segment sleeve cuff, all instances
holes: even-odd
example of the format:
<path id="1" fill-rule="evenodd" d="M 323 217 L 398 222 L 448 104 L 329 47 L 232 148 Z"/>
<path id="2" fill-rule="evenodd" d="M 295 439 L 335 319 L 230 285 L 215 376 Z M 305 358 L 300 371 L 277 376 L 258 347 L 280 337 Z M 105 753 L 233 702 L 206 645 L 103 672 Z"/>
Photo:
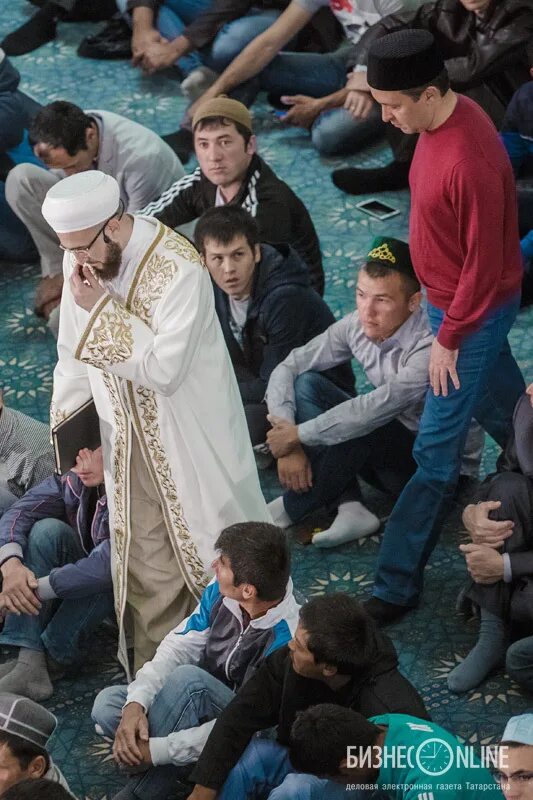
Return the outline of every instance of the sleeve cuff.
<path id="1" fill-rule="evenodd" d="M 149 739 L 149 747 L 153 765 L 156 766 L 163 765 L 171 763 L 171 758 L 169 750 L 169 746 L 168 737 L 155 737 Z"/>
<path id="2" fill-rule="evenodd" d="M 503 553 L 503 567 L 504 565 L 503 579 L 505 583 L 512 583 L 512 571 L 510 557 L 508 553 Z"/>
<path id="3" fill-rule="evenodd" d="M 50 576 L 46 576 L 38 579 L 37 593 L 41 601 L 46 601 L 58 598 L 50 583 Z"/>
<path id="4" fill-rule="evenodd" d="M 22 547 L 18 543 L 14 542 L 10 542 L 0 547 L 0 566 L 4 564 L 8 560 L 13 557 L 23 560 L 23 554 Z"/>
<path id="5" fill-rule="evenodd" d="M 441 327 L 437 334 L 437 339 L 439 343 L 445 348 L 449 350 L 455 350 L 459 349 L 461 342 L 463 337 L 458 333 L 445 330 Z"/>
<path id="6" fill-rule="evenodd" d="M 315 420 L 310 420 L 298 425 L 298 437 L 301 443 L 308 446 L 315 446 L 320 444 L 319 437 L 316 430 Z"/>

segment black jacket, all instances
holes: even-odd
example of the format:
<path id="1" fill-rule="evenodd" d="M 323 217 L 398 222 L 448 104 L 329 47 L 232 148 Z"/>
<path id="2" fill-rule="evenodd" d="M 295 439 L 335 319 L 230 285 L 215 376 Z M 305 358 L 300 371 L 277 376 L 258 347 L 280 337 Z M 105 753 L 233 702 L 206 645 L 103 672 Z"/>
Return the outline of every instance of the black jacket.
<path id="1" fill-rule="evenodd" d="M 306 343 L 312 338 L 327 329 L 336 320 L 325 302 L 310 285 L 308 269 L 294 249 L 286 244 L 271 245 L 261 244 L 261 260 L 257 266 L 243 336 L 242 350 L 233 334 L 230 324 L 230 312 L 228 295 L 214 283 L 215 305 L 217 313 L 236 374 L 243 403 L 258 403 L 262 401 L 271 372 L 293 349 Z M 354 390 L 354 378 L 349 362 L 325 373 L 339 386 L 347 391 Z"/>
<path id="2" fill-rule="evenodd" d="M 265 660 L 256 673 L 239 691 L 217 720 L 191 777 L 192 781 L 208 788 L 219 789 L 243 753 L 255 732 L 278 725 L 278 742 L 285 745 L 289 742 L 290 730 L 298 712 L 316 704 L 333 703 L 352 708 L 367 717 L 387 713 L 405 713 L 424 719 L 430 718 L 423 702 L 416 690 L 398 670 L 398 660 L 393 644 L 387 636 L 376 630 L 373 651 L 370 655 L 369 669 L 355 676 L 340 692 L 334 692 L 321 681 L 301 677 L 293 670 L 288 647 L 281 648 Z"/>
<path id="3" fill-rule="evenodd" d="M 319 240 L 311 218 L 302 202 L 284 181 L 280 180 L 263 160 L 254 154 L 240 190 L 230 204 L 244 207 L 255 219 L 258 226 L 261 241 L 277 243 L 286 242 L 293 246 L 308 267 L 313 288 L 322 296 L 324 289 L 324 275 Z M 169 227 L 174 228 L 198 218 L 208 209 L 215 205 L 217 187 L 207 179 L 198 167 L 193 173 L 186 175 L 177 181 L 158 199 L 149 204 L 139 213 L 154 216 Z"/>
<path id="4" fill-rule="evenodd" d="M 387 16 L 368 30 L 355 47 L 355 63 L 366 65 L 368 58 L 368 51 L 373 41 L 397 29 L 405 27 L 425 29 L 432 33 L 444 58 L 453 89 L 464 91 L 486 83 L 503 104 L 507 105 L 515 89 L 529 79 L 525 45 L 533 34 L 533 0 L 493 0 L 482 18 L 465 9 L 460 0 L 439 0 L 424 5 L 417 10 Z"/>

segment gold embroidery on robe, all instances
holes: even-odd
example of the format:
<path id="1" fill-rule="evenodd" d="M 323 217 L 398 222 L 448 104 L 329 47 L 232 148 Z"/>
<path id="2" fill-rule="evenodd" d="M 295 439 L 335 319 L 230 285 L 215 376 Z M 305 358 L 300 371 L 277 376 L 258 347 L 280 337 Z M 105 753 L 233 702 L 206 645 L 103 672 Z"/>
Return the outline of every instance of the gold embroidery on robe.
<path id="1" fill-rule="evenodd" d="M 134 336 L 129 312 L 119 303 L 109 296 L 106 303 L 101 307 L 98 314 L 89 326 L 78 347 L 75 358 L 98 368 L 100 368 L 126 361 L 132 357 Z"/>

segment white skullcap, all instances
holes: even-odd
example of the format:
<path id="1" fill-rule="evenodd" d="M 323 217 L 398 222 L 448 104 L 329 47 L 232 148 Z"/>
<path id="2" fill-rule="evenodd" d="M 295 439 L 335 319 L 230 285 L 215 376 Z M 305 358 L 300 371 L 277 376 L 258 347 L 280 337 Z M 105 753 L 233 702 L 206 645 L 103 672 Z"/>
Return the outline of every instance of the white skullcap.
<path id="1" fill-rule="evenodd" d="M 56 233 L 68 233 L 86 230 L 104 222 L 115 214 L 119 208 L 120 194 L 118 183 L 114 178 L 97 170 L 89 170 L 65 178 L 50 188 L 45 198 L 42 208 L 42 213 L 45 219 Z"/>

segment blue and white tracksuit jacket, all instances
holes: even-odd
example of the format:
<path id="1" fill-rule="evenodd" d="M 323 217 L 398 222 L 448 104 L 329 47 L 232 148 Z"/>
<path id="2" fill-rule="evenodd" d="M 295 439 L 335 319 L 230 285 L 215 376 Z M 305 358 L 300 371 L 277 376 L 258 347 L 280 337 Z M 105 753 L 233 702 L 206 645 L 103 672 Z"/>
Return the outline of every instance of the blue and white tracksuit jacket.
<path id="1" fill-rule="evenodd" d="M 147 711 L 170 675 L 180 665 L 197 665 L 235 691 L 246 681 L 265 658 L 292 638 L 298 622 L 299 606 L 293 594 L 293 583 L 289 578 L 284 599 L 260 618 L 251 620 L 244 630 L 242 613 L 239 602 L 221 595 L 217 580 L 213 580 L 204 591 L 200 603 L 192 614 L 166 636 L 159 646 L 153 659 L 142 667 L 128 688 L 126 703 L 139 702 Z M 180 766 L 196 762 L 214 724 L 214 720 L 194 728 L 172 733 L 165 738 L 150 738 L 150 749 L 154 765 L 173 763 Z"/>

